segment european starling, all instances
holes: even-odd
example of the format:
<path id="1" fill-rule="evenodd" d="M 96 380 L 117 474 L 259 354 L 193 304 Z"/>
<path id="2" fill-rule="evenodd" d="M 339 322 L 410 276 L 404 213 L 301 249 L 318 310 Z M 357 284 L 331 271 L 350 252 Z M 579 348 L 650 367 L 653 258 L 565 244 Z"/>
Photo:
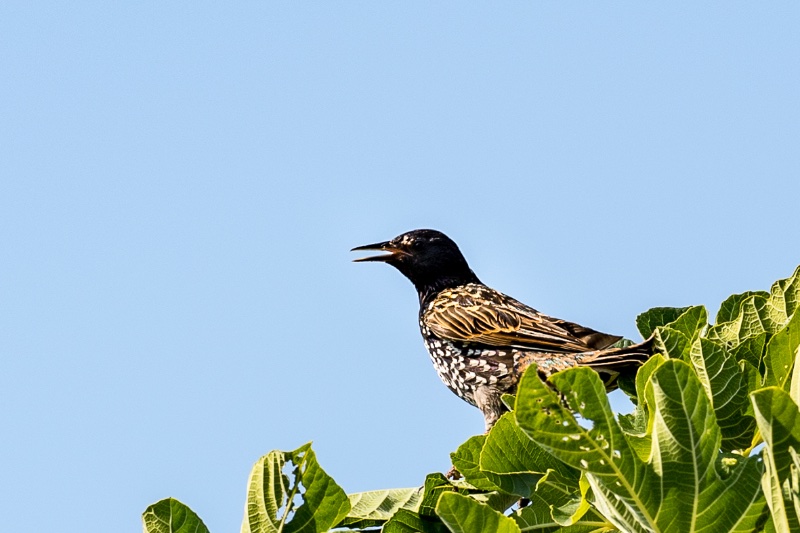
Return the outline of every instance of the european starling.
<path id="1" fill-rule="evenodd" d="M 439 231 L 423 229 L 407 232 L 389 241 L 356 247 L 352 250 L 374 250 L 388 253 L 354 260 L 385 262 L 395 267 L 414 284 L 420 300 L 419 323 L 425 344 L 439 377 L 458 396 L 483 411 L 487 432 L 505 410 L 500 397 L 505 393 L 514 393 L 524 369 L 535 362 L 543 379 L 560 370 L 579 365 L 589 366 L 600 374 L 608 390 L 614 390 L 619 373 L 634 372 L 652 354 L 652 340 L 622 348 L 612 347 L 621 337 L 598 332 L 580 325 L 548 316 L 483 284 L 470 268 L 455 242 Z"/>

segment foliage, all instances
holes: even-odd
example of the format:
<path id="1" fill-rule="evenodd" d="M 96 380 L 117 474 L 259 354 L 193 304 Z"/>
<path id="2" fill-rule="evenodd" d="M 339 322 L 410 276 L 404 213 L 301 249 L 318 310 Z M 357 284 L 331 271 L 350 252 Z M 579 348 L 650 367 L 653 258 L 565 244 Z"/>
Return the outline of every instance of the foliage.
<path id="1" fill-rule="evenodd" d="M 790 278 L 776 282 L 770 290 L 733 295 L 723 302 L 712 326 L 704 306 L 650 309 L 636 319 L 642 336 L 654 336 L 660 353 L 652 357 L 625 388 L 637 408 L 629 415 L 613 415 L 600 377 L 586 366 L 565 370 L 542 382 L 534 366 L 521 378 L 516 397 L 504 398 L 513 409 L 504 415 L 488 434 L 468 438 L 450 457 L 464 480 L 452 481 L 437 473 L 428 475 L 422 487 L 347 494 L 321 468 L 309 443 L 291 452 L 272 451 L 255 464 L 249 482 L 242 533 L 321 532 L 333 529 L 395 533 L 543 532 L 576 533 L 614 531 L 637 532 L 701 532 L 800 531 L 800 365 L 796 364 L 800 342 L 800 266 Z M 148 508 L 143 516 L 145 533 L 207 532 L 200 518 L 179 501 L 167 498 Z"/>

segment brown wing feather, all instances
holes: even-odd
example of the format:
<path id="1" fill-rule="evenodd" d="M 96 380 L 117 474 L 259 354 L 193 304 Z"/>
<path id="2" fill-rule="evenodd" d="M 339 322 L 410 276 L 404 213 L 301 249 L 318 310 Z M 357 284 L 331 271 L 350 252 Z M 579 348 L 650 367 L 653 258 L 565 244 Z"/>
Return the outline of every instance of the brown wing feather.
<path id="1" fill-rule="evenodd" d="M 617 341 L 619 337 L 608 335 L 571 323 L 549 317 L 501 293 L 480 285 L 468 285 L 457 289 L 440 293 L 423 314 L 424 323 L 437 335 L 448 340 L 477 343 L 492 346 L 511 346 L 525 349 L 552 352 L 580 352 L 603 348 Z"/>
<path id="2" fill-rule="evenodd" d="M 596 350 L 607 348 L 622 339 L 624 337 L 598 332 L 580 325 L 559 319 L 551 319 L 555 325 L 564 329 L 590 347 Z"/>

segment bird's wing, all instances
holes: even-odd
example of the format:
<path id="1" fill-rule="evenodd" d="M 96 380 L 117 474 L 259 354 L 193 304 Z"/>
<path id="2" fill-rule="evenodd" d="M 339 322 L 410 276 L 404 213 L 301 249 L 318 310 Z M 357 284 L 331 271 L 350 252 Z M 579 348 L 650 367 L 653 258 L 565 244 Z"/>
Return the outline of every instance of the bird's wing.
<path id="1" fill-rule="evenodd" d="M 582 352 L 602 348 L 615 342 L 621 338 L 605 334 L 565 321 L 549 317 L 501 293 L 483 286 L 470 285 L 453 290 L 442 291 L 423 313 L 424 324 L 436 335 L 452 341 L 471 342 L 492 346 L 504 346 L 536 351 L 559 352 Z"/>
<path id="2" fill-rule="evenodd" d="M 624 337 L 599 332 L 574 323 L 541 315 L 542 317 L 551 321 L 554 325 L 567 331 L 572 335 L 580 339 L 583 343 L 587 345 L 593 350 L 607 349 Z"/>

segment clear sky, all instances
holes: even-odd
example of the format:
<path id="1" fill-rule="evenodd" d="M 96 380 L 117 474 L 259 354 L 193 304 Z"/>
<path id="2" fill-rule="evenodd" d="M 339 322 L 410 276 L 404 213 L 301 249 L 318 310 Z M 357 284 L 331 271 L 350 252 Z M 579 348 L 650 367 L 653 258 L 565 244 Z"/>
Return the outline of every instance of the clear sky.
<path id="1" fill-rule="evenodd" d="M 419 485 L 427 472 L 448 470 L 450 451 L 483 428 L 482 416 L 439 383 L 418 335 L 416 294 L 408 281 L 387 265 L 351 263 L 350 248 L 423 226 L 442 230 L 457 241 L 481 280 L 549 314 L 638 340 L 634 317 L 650 307 L 706 304 L 712 313 L 730 293 L 767 288 L 800 264 L 800 3 L 735 3 L 377 2 L 4 2 L 0 3 L 0 510 L 3 531 L 137 532 L 145 506 L 170 495 L 189 504 L 215 533 L 239 530 L 249 469 L 261 454 L 313 441 L 322 465 L 348 491 Z"/>

